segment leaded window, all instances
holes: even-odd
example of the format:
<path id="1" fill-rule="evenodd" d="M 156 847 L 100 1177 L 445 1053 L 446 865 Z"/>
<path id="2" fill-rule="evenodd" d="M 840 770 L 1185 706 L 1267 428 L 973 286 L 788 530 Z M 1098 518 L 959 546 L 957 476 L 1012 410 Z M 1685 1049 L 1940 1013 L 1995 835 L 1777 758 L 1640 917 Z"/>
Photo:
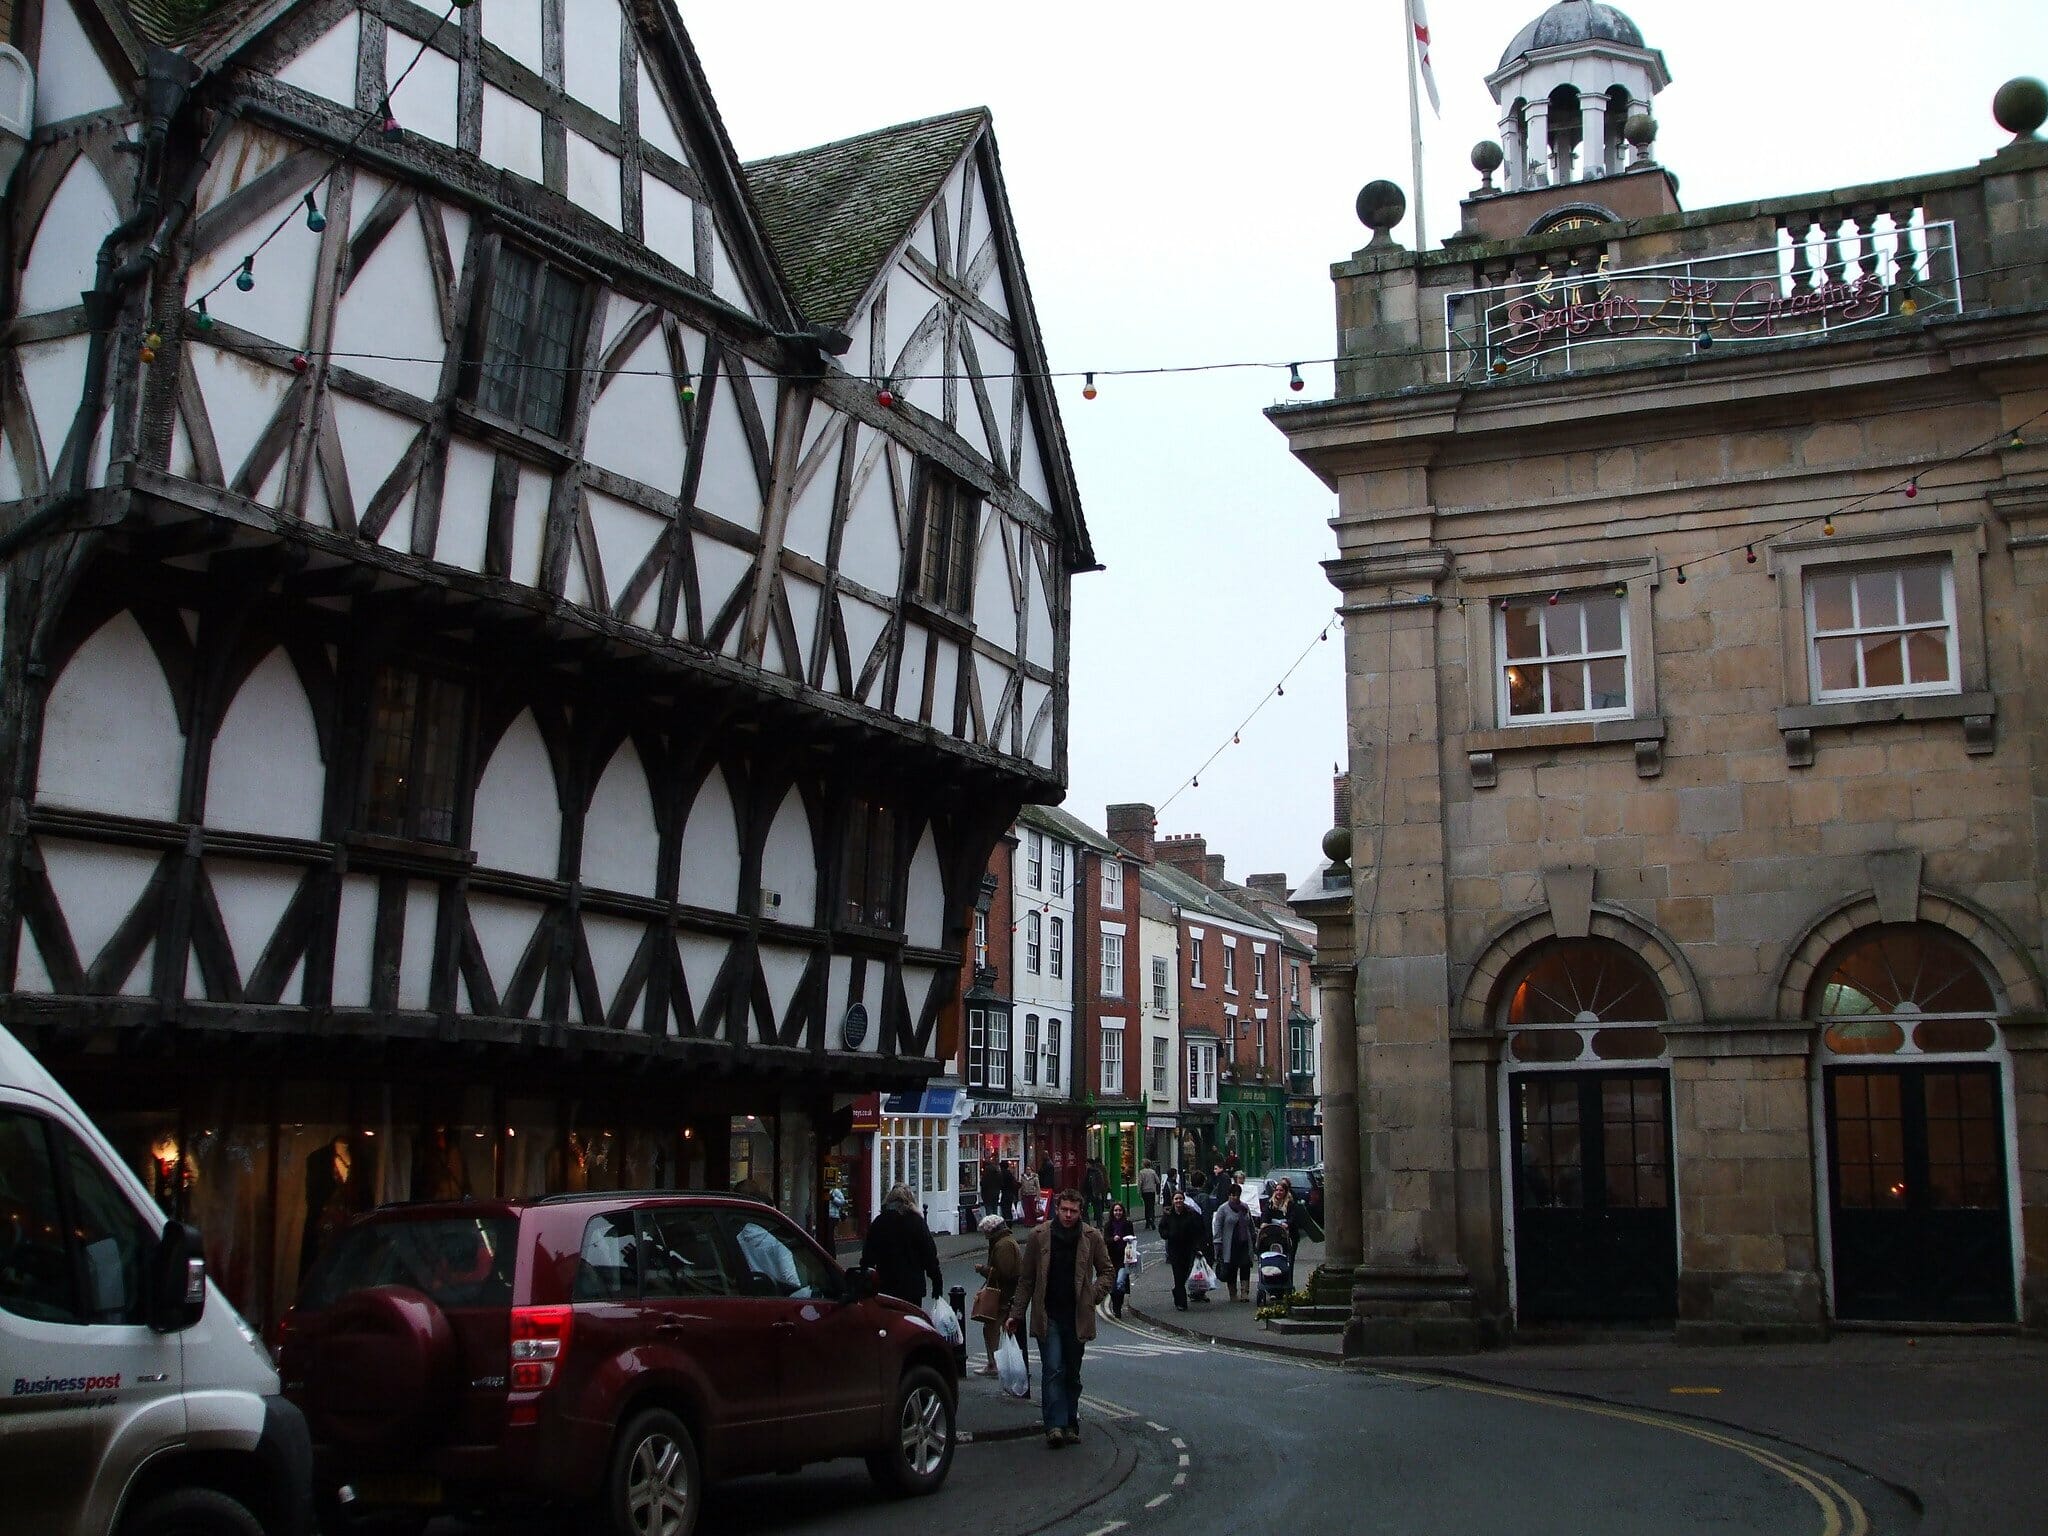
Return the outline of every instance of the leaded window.
<path id="1" fill-rule="evenodd" d="M 561 435 L 574 371 L 574 355 L 584 300 L 584 284 L 561 269 L 510 246 L 502 246 L 493 261 L 487 287 L 482 339 L 477 359 L 474 392 L 477 405 L 495 415 L 552 436 Z"/>

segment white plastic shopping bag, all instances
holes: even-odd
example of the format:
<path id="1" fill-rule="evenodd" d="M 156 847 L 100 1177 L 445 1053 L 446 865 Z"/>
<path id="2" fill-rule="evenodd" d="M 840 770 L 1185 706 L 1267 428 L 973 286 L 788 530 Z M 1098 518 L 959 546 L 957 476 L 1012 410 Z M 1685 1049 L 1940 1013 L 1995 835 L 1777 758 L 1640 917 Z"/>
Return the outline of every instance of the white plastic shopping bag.
<path id="1" fill-rule="evenodd" d="M 964 1336 L 959 1318 L 945 1297 L 934 1296 L 924 1304 L 924 1311 L 940 1333 L 949 1343 L 957 1345 L 963 1341 Z"/>
<path id="2" fill-rule="evenodd" d="M 1206 1258 L 1198 1257 L 1189 1274 L 1185 1289 L 1192 1294 L 1204 1294 L 1214 1289 L 1216 1285 L 1215 1273 Z"/>
<path id="3" fill-rule="evenodd" d="M 1028 1398 L 1030 1390 L 1028 1368 L 1021 1348 L 1015 1336 L 1005 1331 L 996 1352 L 995 1359 L 1001 1388 L 1009 1395 L 1018 1398 Z"/>

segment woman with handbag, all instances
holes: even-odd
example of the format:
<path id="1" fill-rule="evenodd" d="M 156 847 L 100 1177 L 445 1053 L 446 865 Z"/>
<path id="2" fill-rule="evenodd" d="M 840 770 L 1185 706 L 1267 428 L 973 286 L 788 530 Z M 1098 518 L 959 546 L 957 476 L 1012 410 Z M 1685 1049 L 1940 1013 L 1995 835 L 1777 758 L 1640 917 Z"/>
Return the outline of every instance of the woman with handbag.
<path id="1" fill-rule="evenodd" d="M 982 1323 L 987 1361 L 978 1374 L 991 1377 L 997 1375 L 995 1355 L 1002 1331 L 1002 1319 L 1007 1316 L 1021 1275 L 1021 1251 L 1006 1221 L 998 1214 L 983 1217 L 977 1228 L 988 1240 L 987 1262 L 974 1266 L 985 1282 L 976 1295 L 970 1311 L 971 1318 Z"/>
<path id="2" fill-rule="evenodd" d="M 1111 1202 L 1110 1212 L 1102 1228 L 1104 1239 L 1112 1260 L 1118 1267 L 1111 1294 L 1111 1304 L 1114 1315 L 1120 1319 L 1130 1283 L 1129 1260 L 1130 1244 L 1135 1241 L 1135 1228 L 1122 1201 Z"/>

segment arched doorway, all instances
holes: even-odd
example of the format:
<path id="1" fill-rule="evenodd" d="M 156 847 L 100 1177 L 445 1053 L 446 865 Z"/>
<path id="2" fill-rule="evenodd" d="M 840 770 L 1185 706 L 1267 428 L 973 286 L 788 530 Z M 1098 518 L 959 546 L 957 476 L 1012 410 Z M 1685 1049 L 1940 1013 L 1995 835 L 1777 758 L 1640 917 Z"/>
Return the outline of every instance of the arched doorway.
<path id="1" fill-rule="evenodd" d="M 2015 1319 L 2005 1057 L 1995 1017 L 2001 1010 L 1988 966 L 1965 942 L 1933 923 L 1895 923 L 1864 928 L 1839 944 L 1816 969 L 1807 1010 L 1821 1027 L 1818 1088 L 1827 1144 L 1824 1188 L 1835 1316 L 1850 1320 L 2003 1322 Z"/>
<path id="2" fill-rule="evenodd" d="M 1676 1314 L 1677 1251 L 1671 1162 L 1670 1071 L 1662 1025 L 1668 1017 L 1667 1001 L 1651 967 L 1629 947 L 1607 938 L 1593 937 L 1540 944 L 1508 970 L 1496 995 L 1495 1020 L 1508 1034 L 1503 1061 L 1504 1126 L 1511 1179 L 1505 1192 L 1516 1313 L 1522 1321 L 1661 1319 Z"/>

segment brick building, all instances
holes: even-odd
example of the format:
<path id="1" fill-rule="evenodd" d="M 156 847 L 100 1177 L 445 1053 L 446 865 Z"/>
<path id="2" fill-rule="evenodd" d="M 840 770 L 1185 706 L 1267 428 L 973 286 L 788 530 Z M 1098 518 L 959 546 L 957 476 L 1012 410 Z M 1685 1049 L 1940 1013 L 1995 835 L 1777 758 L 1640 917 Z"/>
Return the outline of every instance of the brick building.
<path id="1" fill-rule="evenodd" d="M 1338 494 L 1337 554 L 1327 567 L 1345 615 L 1355 881 L 1341 868 L 1296 904 L 1319 923 L 1327 1105 L 1358 1104 L 1330 1144 L 1363 1154 L 1330 1180 L 1330 1257 L 1354 1264 L 1352 1349 L 1465 1347 L 1536 1322 L 1650 1318 L 1703 1338 L 1818 1332 L 1838 1320 L 2048 1323 L 2048 1078 L 2041 817 L 2048 596 L 2048 164 L 2038 86 L 1999 94 L 2009 145 L 1963 171 L 1686 213 L 1653 156 L 1647 97 L 1669 77 L 1628 19 L 1604 5 L 1563 4 L 1515 41 L 1494 77 L 1516 174 L 1472 195 L 1463 230 L 1435 252 L 1392 245 L 1399 193 L 1360 196 L 1373 241 L 1337 267 L 1338 398 L 1272 410 L 1294 453 Z"/>

